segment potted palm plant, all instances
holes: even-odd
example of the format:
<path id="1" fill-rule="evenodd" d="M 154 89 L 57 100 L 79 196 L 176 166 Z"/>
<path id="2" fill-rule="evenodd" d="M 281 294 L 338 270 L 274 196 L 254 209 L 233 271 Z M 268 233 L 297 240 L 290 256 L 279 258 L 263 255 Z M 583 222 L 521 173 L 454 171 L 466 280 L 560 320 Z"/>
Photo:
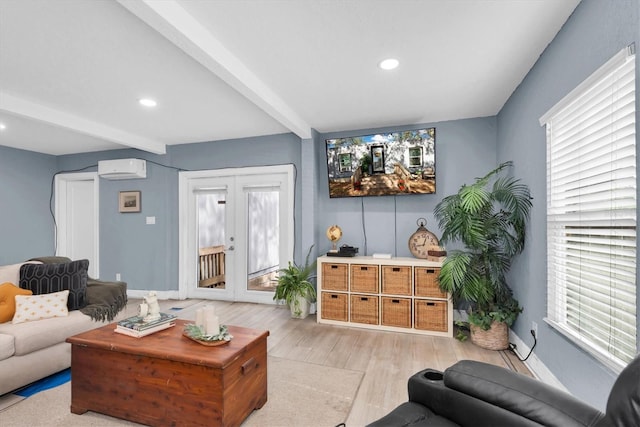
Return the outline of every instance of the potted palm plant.
<path id="1" fill-rule="evenodd" d="M 316 295 L 315 288 L 310 280 L 315 276 L 316 260 L 309 265 L 309 259 L 313 246 L 312 244 L 305 259 L 305 264 L 301 266 L 290 261 L 287 268 L 280 269 L 273 299 L 277 301 L 284 301 L 289 307 L 291 311 L 291 317 L 303 319 L 307 317 L 309 313 L 310 302 L 315 301 Z"/>
<path id="2" fill-rule="evenodd" d="M 469 303 L 469 319 L 472 341 L 481 347 L 495 350 L 508 348 L 508 329 L 522 310 L 508 285 L 505 277 L 515 256 L 522 252 L 525 243 L 526 225 L 532 205 L 529 188 L 518 179 L 500 176 L 501 172 L 511 166 L 513 162 L 505 162 L 470 185 L 463 185 L 457 193 L 446 197 L 435 208 L 434 213 L 442 233 L 442 243 L 462 243 L 464 248 L 448 252 L 447 258 L 443 263 L 439 277 L 441 290 L 451 293 L 455 301 L 465 301 Z"/>

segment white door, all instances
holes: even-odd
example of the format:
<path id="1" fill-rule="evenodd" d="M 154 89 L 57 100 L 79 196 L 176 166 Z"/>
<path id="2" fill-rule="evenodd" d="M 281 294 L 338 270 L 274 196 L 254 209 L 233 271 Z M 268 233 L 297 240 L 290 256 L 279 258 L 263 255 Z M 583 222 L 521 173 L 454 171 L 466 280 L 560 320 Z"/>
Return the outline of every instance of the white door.
<path id="1" fill-rule="evenodd" d="M 87 173 L 63 174 L 56 175 L 55 182 L 56 255 L 69 257 L 73 260 L 84 259 L 89 259 L 89 276 L 95 278 L 99 277 L 99 197 L 98 176 L 94 171 Z"/>
<path id="2" fill-rule="evenodd" d="M 285 267 L 293 255 L 293 166 L 283 166 L 229 169 L 214 171 L 182 172 L 180 176 L 180 296 L 184 297 L 267 303 L 273 303 L 273 292 L 277 270 Z"/>

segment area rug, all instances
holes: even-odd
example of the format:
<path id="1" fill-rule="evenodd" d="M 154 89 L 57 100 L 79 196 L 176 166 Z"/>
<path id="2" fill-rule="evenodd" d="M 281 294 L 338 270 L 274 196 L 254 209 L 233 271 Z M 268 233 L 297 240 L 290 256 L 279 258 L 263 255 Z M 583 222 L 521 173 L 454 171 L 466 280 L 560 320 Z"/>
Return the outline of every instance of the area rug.
<path id="1" fill-rule="evenodd" d="M 0 412 L 1 412 L 14 404 L 24 399 L 32 396 L 40 392 L 53 388 L 70 381 L 71 376 L 70 369 L 66 369 L 35 382 L 12 393 L 8 393 L 0 397 Z"/>
<path id="2" fill-rule="evenodd" d="M 363 372 L 334 368 L 273 357 L 269 357 L 268 374 L 268 401 L 260 410 L 254 411 L 244 423 L 242 427 L 252 427 L 275 426 L 279 427 L 322 426 L 334 426 L 346 420 L 350 411 L 356 394 L 363 376 Z"/>
<path id="3" fill-rule="evenodd" d="M 346 420 L 363 376 L 362 372 L 341 369 L 269 356 L 268 363 L 268 401 L 261 409 L 253 412 L 241 426 L 246 427 L 317 427 L 334 426 Z M 68 382 L 57 387 L 36 394 L 10 407 L 0 414 L 2 427 L 34 426 L 85 427 L 136 426 L 137 424 L 91 412 L 80 415 L 70 413 L 70 383 Z"/>
<path id="4" fill-rule="evenodd" d="M 21 396 L 25 398 L 30 397 L 38 393 L 58 386 L 70 381 L 71 377 L 71 369 L 66 369 L 62 371 L 49 376 L 33 383 L 25 387 L 18 390 L 14 394 Z"/>

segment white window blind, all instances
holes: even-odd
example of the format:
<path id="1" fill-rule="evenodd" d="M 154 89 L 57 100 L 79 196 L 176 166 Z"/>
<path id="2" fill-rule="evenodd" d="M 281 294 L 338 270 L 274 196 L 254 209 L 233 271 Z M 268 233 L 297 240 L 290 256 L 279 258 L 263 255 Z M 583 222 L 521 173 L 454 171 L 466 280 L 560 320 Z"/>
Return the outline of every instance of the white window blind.
<path id="1" fill-rule="evenodd" d="M 547 217 L 548 295 L 547 322 L 615 370 L 622 369 L 636 354 L 636 184 L 635 87 L 635 56 L 632 45 L 609 61 L 540 119 L 547 131 Z"/>

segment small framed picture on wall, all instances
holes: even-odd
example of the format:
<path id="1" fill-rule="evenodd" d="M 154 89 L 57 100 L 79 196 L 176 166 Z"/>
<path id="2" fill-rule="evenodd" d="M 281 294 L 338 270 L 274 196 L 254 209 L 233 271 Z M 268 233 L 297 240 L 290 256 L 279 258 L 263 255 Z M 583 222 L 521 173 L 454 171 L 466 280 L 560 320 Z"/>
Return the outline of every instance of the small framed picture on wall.
<path id="1" fill-rule="evenodd" d="M 141 212 L 141 191 L 120 191 L 119 194 L 119 213 L 130 213 Z"/>

